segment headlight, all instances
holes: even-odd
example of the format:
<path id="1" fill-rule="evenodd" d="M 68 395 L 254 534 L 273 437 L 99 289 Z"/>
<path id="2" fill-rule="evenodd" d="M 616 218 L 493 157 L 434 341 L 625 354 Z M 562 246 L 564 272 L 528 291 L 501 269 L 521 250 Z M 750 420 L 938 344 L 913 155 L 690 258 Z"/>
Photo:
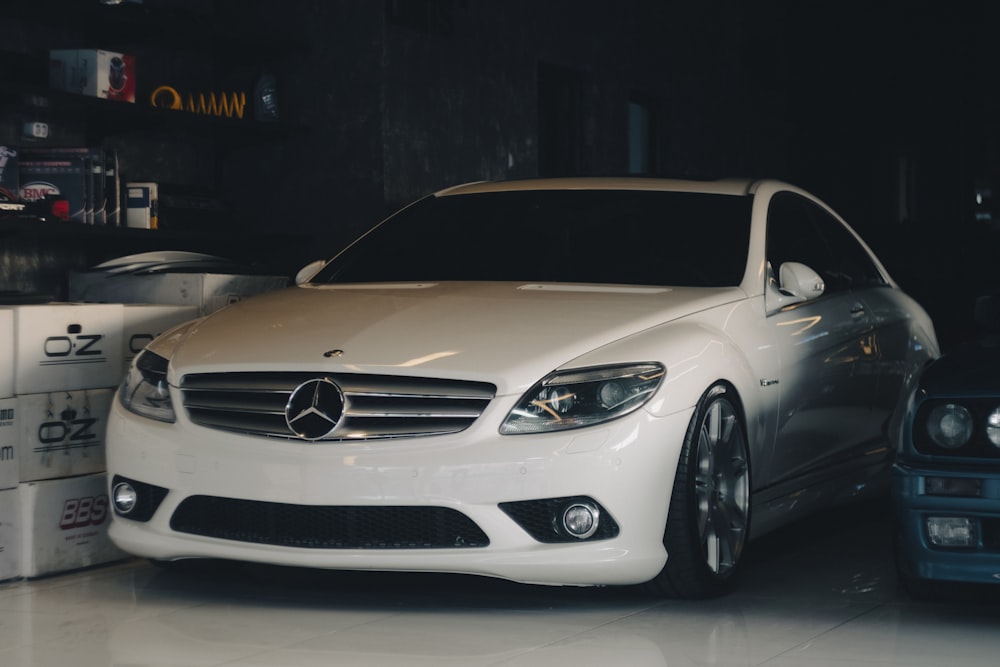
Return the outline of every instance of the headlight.
<path id="1" fill-rule="evenodd" d="M 511 435 L 562 430 L 589 426 L 623 416 L 639 408 L 651 398 L 665 377 L 665 368 L 657 363 L 636 364 L 554 372 L 530 389 L 510 412 L 500 428 L 500 434 Z"/>
<path id="2" fill-rule="evenodd" d="M 948 403 L 934 407 L 930 412 L 927 419 L 927 430 L 933 442 L 938 446 L 949 449 L 955 449 L 963 446 L 971 439 L 973 431 L 973 419 L 969 410 L 960 404 Z"/>
<path id="3" fill-rule="evenodd" d="M 166 377 L 168 362 L 166 358 L 151 352 L 147 349 L 139 354 L 130 368 L 118 391 L 119 400 L 122 406 L 138 415 L 166 422 L 174 422 L 175 418 Z"/>
<path id="4" fill-rule="evenodd" d="M 985 429 L 987 438 L 994 447 L 1000 448 L 1000 407 L 994 407 L 987 416 L 986 425 Z"/>

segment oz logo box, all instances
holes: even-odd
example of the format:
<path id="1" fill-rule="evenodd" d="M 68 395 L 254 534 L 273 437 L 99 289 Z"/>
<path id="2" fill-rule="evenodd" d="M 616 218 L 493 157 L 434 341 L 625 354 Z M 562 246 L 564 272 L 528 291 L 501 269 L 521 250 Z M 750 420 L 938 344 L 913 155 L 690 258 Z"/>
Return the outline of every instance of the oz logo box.
<path id="1" fill-rule="evenodd" d="M 21 482 L 72 476 L 105 471 L 105 437 L 107 421 L 114 393 L 113 388 L 68 392 L 52 392 L 17 397 L 17 421 L 21 435 L 17 446 L 18 452 L 19 478 Z"/>
<path id="2" fill-rule="evenodd" d="M 122 376 L 122 352 L 123 308 L 121 304 L 46 304 L 14 306 L 15 350 L 15 393 L 19 395 L 61 391 L 116 387 Z"/>

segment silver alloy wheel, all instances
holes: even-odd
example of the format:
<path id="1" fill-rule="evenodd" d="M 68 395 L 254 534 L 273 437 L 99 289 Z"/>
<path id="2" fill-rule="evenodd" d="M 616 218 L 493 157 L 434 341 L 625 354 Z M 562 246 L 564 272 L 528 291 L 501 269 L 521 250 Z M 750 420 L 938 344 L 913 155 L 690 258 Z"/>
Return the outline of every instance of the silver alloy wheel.
<path id="1" fill-rule="evenodd" d="M 749 471 L 746 443 L 733 406 L 728 400 L 720 399 L 711 403 L 700 426 L 696 456 L 695 489 L 697 508 L 697 532 L 706 564 L 713 573 L 724 576 L 736 566 L 747 538 L 749 510 Z"/>

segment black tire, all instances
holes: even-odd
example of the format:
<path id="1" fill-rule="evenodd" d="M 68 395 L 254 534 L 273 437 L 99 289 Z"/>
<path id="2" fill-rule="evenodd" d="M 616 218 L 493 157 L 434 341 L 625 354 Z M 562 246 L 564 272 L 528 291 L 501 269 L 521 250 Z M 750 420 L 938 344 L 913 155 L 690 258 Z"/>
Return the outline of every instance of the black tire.
<path id="1" fill-rule="evenodd" d="M 722 384 L 711 386 L 701 397 L 685 436 L 671 496 L 667 522 L 663 538 L 668 560 L 662 571 L 646 585 L 656 595 L 693 599 L 717 597 L 732 590 L 739 574 L 750 527 L 750 461 L 742 418 L 732 389 Z"/>

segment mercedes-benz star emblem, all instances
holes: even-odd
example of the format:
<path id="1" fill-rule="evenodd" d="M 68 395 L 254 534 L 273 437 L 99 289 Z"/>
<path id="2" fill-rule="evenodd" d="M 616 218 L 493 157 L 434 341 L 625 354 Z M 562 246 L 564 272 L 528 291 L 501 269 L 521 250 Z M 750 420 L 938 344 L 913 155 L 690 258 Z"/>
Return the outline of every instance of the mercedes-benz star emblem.
<path id="1" fill-rule="evenodd" d="M 328 378 L 318 378 L 304 382 L 293 390 L 285 408 L 285 417 L 288 427 L 300 438 L 312 441 L 323 439 L 333 433 L 344 418 L 345 401 L 343 393 L 339 386 Z"/>

